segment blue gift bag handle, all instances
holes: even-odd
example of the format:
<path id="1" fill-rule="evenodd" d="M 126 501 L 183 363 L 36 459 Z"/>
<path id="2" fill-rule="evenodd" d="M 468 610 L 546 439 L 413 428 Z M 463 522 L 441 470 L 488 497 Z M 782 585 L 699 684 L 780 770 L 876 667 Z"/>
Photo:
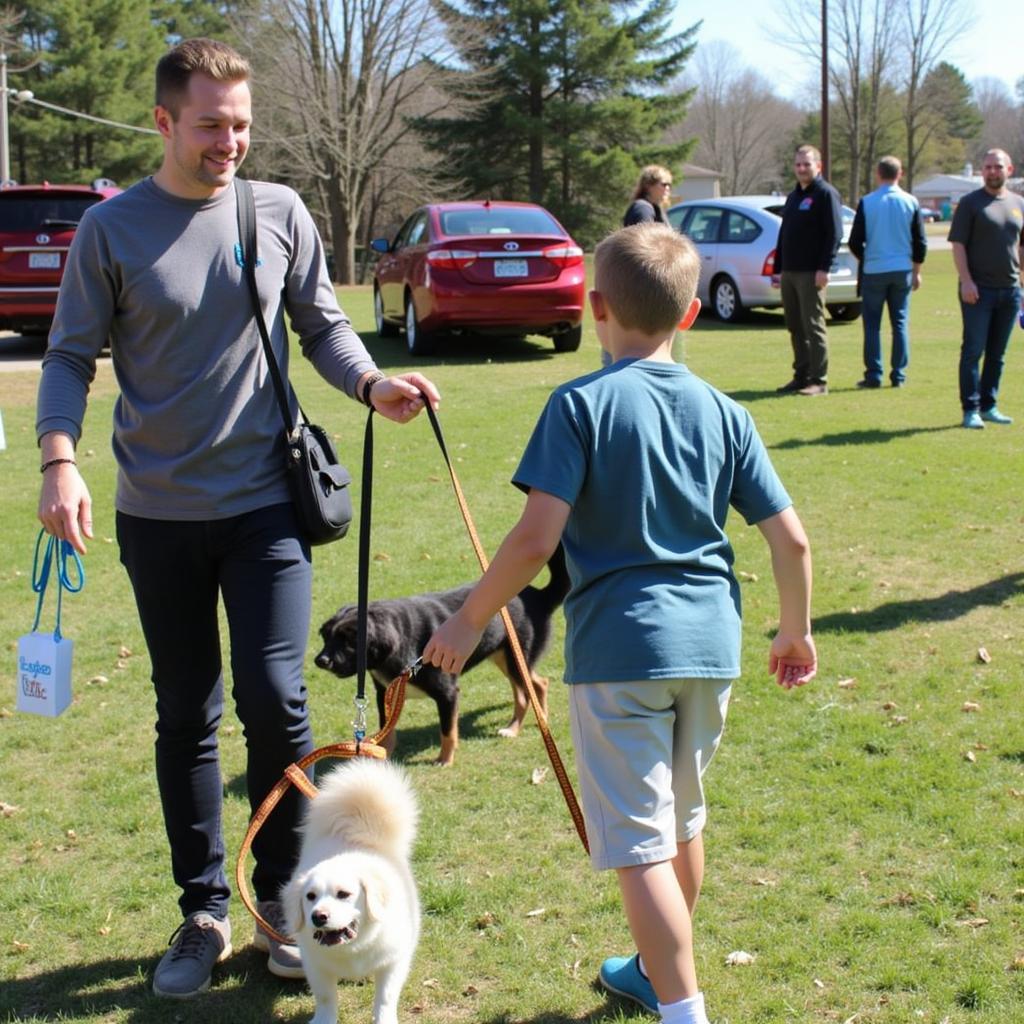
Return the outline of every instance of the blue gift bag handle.
<path id="1" fill-rule="evenodd" d="M 84 568 L 79 556 L 70 543 L 65 540 L 58 540 L 41 529 L 36 541 L 33 564 L 32 581 L 32 590 L 39 595 L 32 632 L 36 631 L 40 621 L 44 599 L 55 551 L 57 555 L 58 583 L 57 611 L 54 638 L 58 643 L 62 638 L 60 629 L 62 592 L 66 590 L 70 593 L 77 593 L 83 588 L 85 580 Z M 73 582 L 69 572 L 69 564 L 74 567 L 76 582 Z M 40 560 L 40 554 L 44 536 L 48 538 Z"/>

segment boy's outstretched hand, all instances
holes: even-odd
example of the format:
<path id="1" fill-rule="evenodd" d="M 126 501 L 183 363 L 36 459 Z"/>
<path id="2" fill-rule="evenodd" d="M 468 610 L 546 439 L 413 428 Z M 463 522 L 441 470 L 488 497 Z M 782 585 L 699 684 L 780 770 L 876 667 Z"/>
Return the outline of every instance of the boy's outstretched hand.
<path id="1" fill-rule="evenodd" d="M 475 628 L 467 622 L 462 608 L 454 614 L 435 632 L 422 653 L 422 659 L 424 663 L 433 665 L 450 674 L 459 674 L 468 659 L 480 642 L 482 631 Z"/>
<path id="2" fill-rule="evenodd" d="M 817 669 L 817 657 L 815 645 L 810 635 L 796 636 L 779 632 L 772 642 L 769 657 L 769 671 L 776 676 L 776 683 L 786 689 L 804 685 L 815 676 Z"/>

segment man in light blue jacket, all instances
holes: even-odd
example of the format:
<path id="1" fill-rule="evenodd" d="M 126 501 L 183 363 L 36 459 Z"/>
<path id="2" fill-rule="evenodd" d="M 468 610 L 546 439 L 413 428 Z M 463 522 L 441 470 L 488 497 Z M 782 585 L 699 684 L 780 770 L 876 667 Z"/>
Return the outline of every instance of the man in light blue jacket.
<path id="1" fill-rule="evenodd" d="M 848 246 L 860 262 L 860 288 L 862 297 L 864 377 L 856 384 L 860 388 L 878 389 L 882 384 L 881 321 L 883 308 L 887 306 L 893 335 L 890 380 L 893 387 L 901 387 L 905 383 L 909 354 L 908 320 L 910 293 L 921 285 L 921 266 L 926 256 L 926 242 L 918 200 L 898 186 L 903 167 L 895 156 L 884 156 L 879 160 L 876 170 L 879 187 L 859 201 Z"/>

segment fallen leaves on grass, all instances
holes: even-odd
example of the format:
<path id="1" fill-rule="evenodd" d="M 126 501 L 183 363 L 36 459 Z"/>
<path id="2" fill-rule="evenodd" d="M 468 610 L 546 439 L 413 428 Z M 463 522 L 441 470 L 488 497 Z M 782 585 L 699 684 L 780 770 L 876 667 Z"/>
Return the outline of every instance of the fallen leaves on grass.
<path id="1" fill-rule="evenodd" d="M 967 927 L 975 929 L 987 926 L 990 920 L 983 917 L 975 917 L 955 922 L 958 927 Z"/>
<path id="2" fill-rule="evenodd" d="M 977 759 L 975 753 L 971 750 L 967 750 L 963 755 L 963 759 L 971 763 L 976 763 Z"/>
<path id="3" fill-rule="evenodd" d="M 753 884 L 757 886 L 770 887 L 776 887 L 778 883 L 774 880 L 762 877 L 758 877 L 754 879 Z"/>
<path id="4" fill-rule="evenodd" d="M 889 700 L 883 703 L 881 706 L 882 709 L 888 711 L 895 710 L 898 706 L 897 702 Z"/>
<path id="5" fill-rule="evenodd" d="M 8 818 L 21 811 L 20 807 L 0 801 L 0 817 Z"/>
<path id="6" fill-rule="evenodd" d="M 748 966 L 754 963 L 757 956 L 741 950 L 730 952 L 726 958 L 725 962 L 727 966 Z"/>
<path id="7" fill-rule="evenodd" d="M 16 940 L 12 940 L 12 947 L 15 953 L 21 953 L 26 952 L 31 948 L 29 944 Z"/>
<path id="8" fill-rule="evenodd" d="M 739 571 L 738 575 L 741 580 L 751 582 L 758 582 L 759 576 L 756 574 L 743 571 Z"/>
<path id="9" fill-rule="evenodd" d="M 1008 970 L 1015 971 L 1024 971 L 1024 953 L 1018 953 L 1008 966 Z"/>
<path id="10" fill-rule="evenodd" d="M 905 715 L 891 715 L 888 725 L 893 726 L 901 726 L 907 724 L 909 721 L 909 717 Z"/>
<path id="11" fill-rule="evenodd" d="M 842 689 L 852 689 L 857 685 L 857 681 L 855 677 L 849 677 L 838 680 L 837 686 Z"/>
<path id="12" fill-rule="evenodd" d="M 98 674 L 87 680 L 87 685 L 100 685 L 109 683 L 109 679 L 106 675 Z"/>
<path id="13" fill-rule="evenodd" d="M 985 647 L 983 646 L 978 648 L 977 657 L 980 662 L 987 664 L 991 662 L 992 660 L 991 656 Z"/>
<path id="14" fill-rule="evenodd" d="M 980 704 L 973 701 L 966 701 L 962 704 L 961 711 L 965 713 L 972 713 L 980 710 Z"/>
<path id="15" fill-rule="evenodd" d="M 525 917 L 531 918 L 543 916 L 546 912 L 546 908 L 537 908 L 526 913 Z"/>
<path id="16" fill-rule="evenodd" d="M 531 785 L 539 785 L 546 781 L 549 770 L 547 767 L 537 767 L 532 770 L 531 777 Z"/>

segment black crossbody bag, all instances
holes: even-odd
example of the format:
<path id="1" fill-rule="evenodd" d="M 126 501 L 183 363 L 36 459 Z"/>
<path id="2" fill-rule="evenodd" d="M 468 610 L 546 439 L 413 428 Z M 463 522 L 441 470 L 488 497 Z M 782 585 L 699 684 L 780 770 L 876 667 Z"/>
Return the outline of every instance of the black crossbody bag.
<path id="1" fill-rule="evenodd" d="M 352 517 L 349 472 L 340 462 L 330 437 L 322 427 L 310 423 L 300 404 L 298 422 L 293 425 L 282 375 L 272 349 L 260 301 L 256 280 L 257 243 L 255 205 L 251 185 L 247 180 L 235 178 L 236 199 L 244 275 L 247 281 L 263 347 L 284 423 L 286 446 L 286 471 L 298 519 L 306 537 L 313 546 L 345 537 Z"/>

